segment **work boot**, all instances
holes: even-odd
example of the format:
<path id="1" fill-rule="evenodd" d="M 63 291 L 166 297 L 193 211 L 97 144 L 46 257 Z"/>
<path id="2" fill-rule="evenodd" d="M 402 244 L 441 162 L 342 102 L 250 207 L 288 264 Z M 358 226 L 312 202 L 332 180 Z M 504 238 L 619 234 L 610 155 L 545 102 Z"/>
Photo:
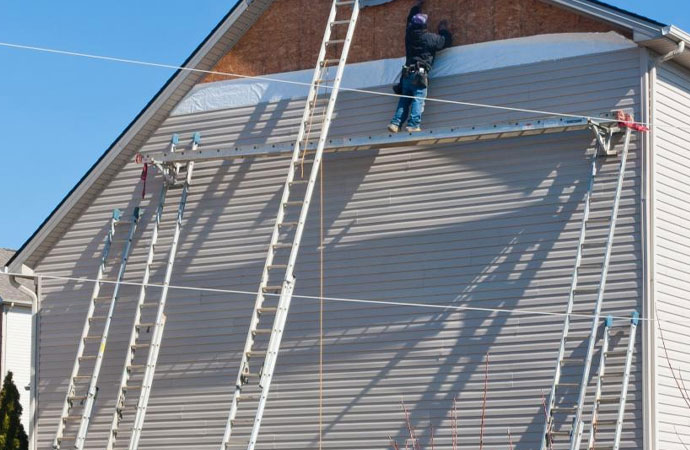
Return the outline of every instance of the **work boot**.
<path id="1" fill-rule="evenodd" d="M 400 129 L 400 127 L 399 126 L 392 123 L 388 125 L 388 130 L 393 133 L 398 133 Z"/>
<path id="2" fill-rule="evenodd" d="M 421 132 L 422 130 L 420 126 L 412 127 L 408 126 L 407 128 L 406 126 L 406 131 L 409 132 Z"/>

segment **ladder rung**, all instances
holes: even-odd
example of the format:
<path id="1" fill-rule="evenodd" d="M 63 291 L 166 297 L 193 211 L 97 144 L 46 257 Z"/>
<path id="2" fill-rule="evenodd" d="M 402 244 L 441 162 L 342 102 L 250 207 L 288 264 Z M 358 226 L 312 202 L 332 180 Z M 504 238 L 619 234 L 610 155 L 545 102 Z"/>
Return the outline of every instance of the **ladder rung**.
<path id="1" fill-rule="evenodd" d="M 286 269 L 288 265 L 284 264 L 277 264 L 275 265 L 270 265 L 268 266 L 268 270 L 273 270 Z"/>
<path id="2" fill-rule="evenodd" d="M 93 316 L 88 320 L 91 322 L 105 320 L 109 317 L 107 316 Z"/>
<path id="3" fill-rule="evenodd" d="M 571 431 L 561 430 L 557 430 L 559 431 L 551 431 L 549 434 L 553 436 L 569 436 L 571 435 Z"/>
<path id="4" fill-rule="evenodd" d="M 333 26 L 343 25 L 351 23 L 351 20 L 333 20 L 330 25 Z"/>
<path id="5" fill-rule="evenodd" d="M 150 344 L 146 343 L 138 343 L 130 346 L 130 348 L 135 349 L 141 348 L 145 348 L 150 347 Z"/>
<path id="6" fill-rule="evenodd" d="M 246 353 L 247 357 L 249 358 L 257 356 L 264 356 L 268 353 L 265 351 L 250 351 Z"/>
<path id="7" fill-rule="evenodd" d="M 294 227 L 298 225 L 298 222 L 283 222 L 278 224 L 280 228 L 281 227 Z"/>
<path id="8" fill-rule="evenodd" d="M 262 288 L 262 290 L 264 293 L 271 292 L 276 293 L 281 291 L 282 289 L 282 285 L 277 285 L 279 286 L 266 286 Z"/>
<path id="9" fill-rule="evenodd" d="M 315 161 L 313 160 L 297 160 L 299 161 L 295 161 L 294 164 L 296 166 L 300 166 L 303 164 L 311 164 Z"/>
<path id="10" fill-rule="evenodd" d="M 579 383 L 572 382 L 564 383 L 566 382 L 561 382 L 556 385 L 558 389 L 558 387 L 577 387 L 581 384 Z"/>
<path id="11" fill-rule="evenodd" d="M 140 390 L 142 386 L 138 385 L 126 385 L 122 387 L 124 391 L 136 390 Z"/>
<path id="12" fill-rule="evenodd" d="M 553 411 L 558 412 L 574 412 L 577 410 L 577 406 L 554 406 L 552 409 Z"/>
<path id="13" fill-rule="evenodd" d="M 589 218 L 587 221 L 587 223 L 597 223 L 599 224 L 604 223 L 608 223 L 610 222 L 610 218 L 608 217 L 599 217 L 597 218 Z"/>
<path id="14" fill-rule="evenodd" d="M 78 360 L 83 361 L 90 360 L 94 360 L 98 357 L 96 356 L 82 356 L 78 358 L 80 359 Z"/>
<path id="15" fill-rule="evenodd" d="M 80 421 L 82 418 L 81 414 L 77 416 L 67 416 L 62 418 L 63 422 L 74 421 Z"/>
<path id="16" fill-rule="evenodd" d="M 129 365 L 128 368 L 131 372 L 131 370 L 136 370 L 141 369 L 146 367 L 146 364 L 135 364 L 137 365 L 131 364 L 133 365 Z"/>
<path id="17" fill-rule="evenodd" d="M 260 314 L 262 314 L 268 312 L 277 312 L 277 307 L 262 307 L 258 310 Z"/>
<path id="18" fill-rule="evenodd" d="M 336 1 L 335 4 L 337 7 L 344 6 L 349 6 L 354 5 L 355 1 L 356 0 L 344 0 L 342 1 Z"/>
<path id="19" fill-rule="evenodd" d="M 241 400 L 251 400 L 255 401 L 260 399 L 261 395 L 262 394 L 255 393 L 253 394 L 241 394 L 240 397 Z"/>
<path id="20" fill-rule="evenodd" d="M 294 206 L 302 206 L 304 203 L 304 201 L 288 201 L 283 204 L 285 206 L 283 207 Z"/>
<path id="21" fill-rule="evenodd" d="M 254 419 L 248 418 L 250 419 L 233 419 L 232 422 L 233 425 L 249 425 L 254 423 Z M 246 445 L 243 446 L 246 447 Z"/>
<path id="22" fill-rule="evenodd" d="M 69 396 L 68 399 L 73 402 L 76 400 L 84 400 L 89 396 L 85 395 L 81 395 L 77 396 L 78 395 L 71 395 L 73 396 Z"/>
<path id="23" fill-rule="evenodd" d="M 292 180 L 294 181 L 290 182 L 290 186 L 297 185 L 299 185 L 308 184 L 309 180 L 305 180 L 307 179 L 303 180 Z"/>
<path id="24" fill-rule="evenodd" d="M 606 357 L 619 357 L 628 355 L 626 350 L 617 350 L 615 351 L 607 351 L 605 354 Z"/>
<path id="25" fill-rule="evenodd" d="M 292 248 L 293 245 L 291 244 L 279 243 L 278 244 L 274 244 L 271 246 L 275 249 L 285 249 Z"/>
<path id="26" fill-rule="evenodd" d="M 101 340 L 102 338 L 102 336 L 86 336 L 82 339 L 86 342 L 86 341 L 90 341 Z"/>
<path id="27" fill-rule="evenodd" d="M 600 426 L 605 425 L 603 426 L 610 425 L 616 425 L 617 423 L 617 419 L 607 419 L 605 420 L 599 420 L 597 421 L 597 425 Z"/>
<path id="28" fill-rule="evenodd" d="M 90 375 L 77 375 L 73 377 L 73 381 L 74 381 L 81 380 L 79 381 L 88 380 L 92 378 L 92 376 Z"/>
<path id="29" fill-rule="evenodd" d="M 138 328 L 148 328 L 153 327 L 157 324 L 155 322 L 152 322 L 148 323 L 140 323 L 135 326 Z"/>
<path id="30" fill-rule="evenodd" d="M 334 40 L 330 40 L 326 42 L 326 44 L 327 46 L 343 44 L 345 43 L 345 40 L 343 39 L 336 39 Z"/>
<path id="31" fill-rule="evenodd" d="M 319 64 L 323 67 L 327 66 L 331 66 L 339 64 L 341 60 L 339 59 L 325 59 Z"/>
<path id="32" fill-rule="evenodd" d="M 589 263 L 585 264 L 580 264 L 579 268 L 582 269 L 601 269 L 603 268 L 603 264 L 601 263 Z"/>
<path id="33" fill-rule="evenodd" d="M 602 396 L 599 400 L 600 405 L 601 404 L 617 404 L 621 401 L 619 396 Z"/>
<path id="34" fill-rule="evenodd" d="M 100 297 L 96 297 L 92 300 L 96 303 L 109 302 L 112 300 L 112 296 L 98 296 Z"/>
<path id="35" fill-rule="evenodd" d="M 251 332 L 255 335 L 264 334 L 271 334 L 273 330 L 271 329 L 255 329 Z"/>

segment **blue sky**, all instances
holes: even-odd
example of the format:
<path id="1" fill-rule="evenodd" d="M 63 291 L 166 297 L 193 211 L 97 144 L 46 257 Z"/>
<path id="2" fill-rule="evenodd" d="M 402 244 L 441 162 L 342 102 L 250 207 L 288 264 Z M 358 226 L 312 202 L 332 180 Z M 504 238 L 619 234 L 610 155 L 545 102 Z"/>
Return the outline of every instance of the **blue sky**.
<path id="1" fill-rule="evenodd" d="M 0 47 L 0 134 L 3 143 L 0 147 L 0 247 L 17 248 L 24 242 L 172 74 L 171 70 L 136 66 L 18 50 Z M 114 2 L 34 0 L 30 2 L 17 0 L 0 0 L 0 41 L 172 64 L 181 64 L 231 7 L 235 1 L 199 0 L 192 2 L 181 0 L 122 0 Z M 672 23 L 690 32 L 690 20 L 686 0 L 616 0 L 609 3 L 665 23 Z"/>

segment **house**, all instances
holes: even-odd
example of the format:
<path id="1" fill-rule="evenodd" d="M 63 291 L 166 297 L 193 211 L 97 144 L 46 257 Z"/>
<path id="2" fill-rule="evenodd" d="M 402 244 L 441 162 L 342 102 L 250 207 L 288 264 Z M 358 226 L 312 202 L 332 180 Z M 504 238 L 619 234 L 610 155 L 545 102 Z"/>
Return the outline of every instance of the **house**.
<path id="1" fill-rule="evenodd" d="M 616 402 L 626 385 L 621 448 L 670 450 L 690 446 L 690 425 L 683 378 L 690 368 L 688 308 L 690 161 L 687 151 L 690 92 L 690 36 L 681 30 L 593 0 L 427 0 L 431 21 L 448 18 L 458 41 L 438 57 L 429 96 L 455 103 L 427 101 L 424 138 L 406 137 L 395 146 L 385 129 L 397 100 L 388 96 L 403 54 L 402 32 L 411 0 L 394 0 L 362 10 L 350 54 L 330 133 L 331 150 L 326 154 L 296 266 L 296 285 L 256 449 L 386 449 L 411 437 L 401 403 L 423 447 L 435 436 L 435 448 L 452 449 L 455 411 L 461 448 L 539 448 L 556 367 L 570 295 L 577 287 L 590 291 L 577 297 L 565 351 L 573 359 L 593 358 L 582 420 L 587 441 L 602 344 L 601 323 L 593 320 L 595 300 L 603 293 L 601 321 L 610 314 L 625 330 L 634 311 L 642 315 L 632 351 L 612 361 L 602 390 Z M 81 409 L 93 401 L 85 447 L 106 449 L 115 423 L 118 446 L 126 446 L 134 432 L 142 449 L 218 449 L 222 444 L 247 338 L 258 334 L 250 325 L 288 168 L 306 97 L 331 2 L 326 0 L 241 0 L 190 57 L 175 74 L 14 256 L 8 269 L 38 276 L 39 314 L 35 448 L 49 449 L 58 434 L 63 449 L 80 440 Z M 592 194 L 587 246 L 580 286 L 572 285 L 597 142 L 584 122 L 621 109 L 652 129 L 646 133 L 633 132 L 628 146 L 616 135 L 612 156 L 600 160 Z M 108 305 L 122 254 L 128 257 L 106 345 L 99 334 L 108 315 L 97 315 L 85 322 L 90 306 L 104 297 L 94 290 L 104 246 L 114 241 L 102 287 Z M 155 166 L 148 172 L 144 194 L 141 162 L 166 157 L 188 161 L 196 155 L 191 186 L 167 191 L 161 215 L 156 215 L 166 177 Z M 257 398 L 242 403 L 228 448 L 246 448 Z M 100 366 L 95 400 L 83 391 L 68 392 L 75 359 L 87 384 L 95 364 Z M 602 402 L 598 444 L 613 447 L 616 404 Z M 557 114 L 577 119 L 578 126 L 524 134 Z M 165 315 L 139 317 L 141 293 L 153 304 L 165 297 Z M 619 204 L 610 262 L 604 265 L 613 204 Z M 148 392 L 145 422 L 134 422 L 141 389 Z M 163 329 L 162 341 L 151 360 L 145 347 Z M 468 139 L 431 139 L 438 130 Z M 631 355 L 629 384 L 623 383 L 624 361 Z M 91 355 L 78 357 L 78 347 L 90 340 Z M 557 395 L 575 403 L 578 390 Z M 156 374 L 143 383 L 144 375 L 154 361 Z M 612 355 L 624 348 L 614 335 Z M 125 367 L 133 349 L 138 362 Z M 577 371 L 567 375 L 577 389 Z M 261 77 L 245 80 L 228 73 Z M 501 125 L 513 132 L 490 132 Z M 599 280 L 607 269 L 605 291 Z"/>
<path id="2" fill-rule="evenodd" d="M 30 297 L 11 284 L 8 277 L 0 275 L 0 370 L 3 380 L 9 370 L 13 373 L 13 378 L 20 395 L 20 403 L 23 409 L 22 416 L 22 423 L 26 432 L 30 434 L 31 417 L 32 367 L 32 335 L 33 325 L 32 302 Z M 0 267 L 4 267 L 7 262 L 14 254 L 13 250 L 0 248 Z"/>

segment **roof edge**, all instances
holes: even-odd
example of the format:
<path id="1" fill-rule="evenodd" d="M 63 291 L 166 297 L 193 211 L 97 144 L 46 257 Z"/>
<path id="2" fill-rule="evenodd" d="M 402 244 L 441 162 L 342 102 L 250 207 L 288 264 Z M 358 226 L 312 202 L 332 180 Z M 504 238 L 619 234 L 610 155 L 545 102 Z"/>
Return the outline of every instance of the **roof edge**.
<path id="1" fill-rule="evenodd" d="M 76 202 L 75 197 L 80 197 L 83 192 L 89 188 L 98 177 L 99 173 L 109 165 L 115 157 L 117 153 L 125 147 L 127 142 L 133 138 L 138 130 L 144 127 L 153 112 L 159 108 L 164 99 L 172 95 L 182 81 L 190 72 L 182 68 L 194 67 L 200 58 L 206 54 L 215 43 L 222 38 L 226 30 L 241 14 L 253 0 L 239 0 L 219 22 L 207 36 L 181 65 L 175 72 L 97 160 L 51 212 L 48 216 L 14 254 L 6 264 L 10 270 L 14 270 L 26 257 L 26 253 L 35 249 L 35 240 L 41 241 L 53 228 L 60 221 L 63 211 L 66 212 Z"/>

